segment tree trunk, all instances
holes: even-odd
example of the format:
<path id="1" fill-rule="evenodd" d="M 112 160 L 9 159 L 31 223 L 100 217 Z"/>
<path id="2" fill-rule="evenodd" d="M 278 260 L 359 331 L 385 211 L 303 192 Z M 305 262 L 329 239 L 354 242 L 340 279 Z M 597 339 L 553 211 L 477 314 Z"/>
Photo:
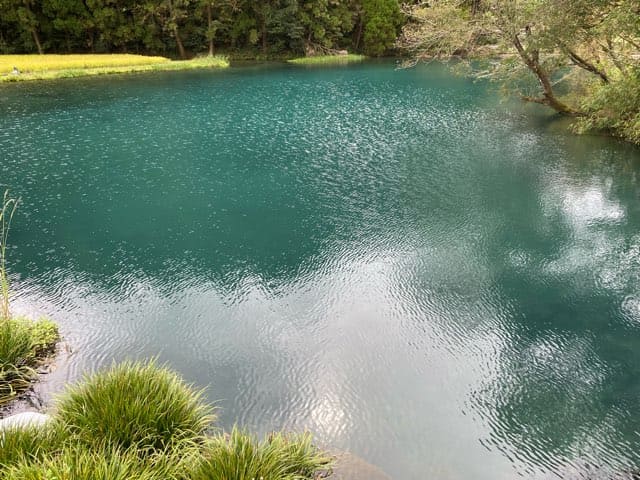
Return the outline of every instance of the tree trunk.
<path id="1" fill-rule="evenodd" d="M 475 17 L 480 11 L 480 0 L 471 0 L 471 15 Z"/>
<path id="2" fill-rule="evenodd" d="M 31 31 L 33 38 L 34 41 L 37 47 L 38 52 L 41 56 L 44 53 L 43 50 L 36 28 L 32 28 Z"/>
<path id="3" fill-rule="evenodd" d="M 267 35 L 266 20 L 263 18 L 261 25 L 262 37 L 262 48 L 263 54 L 267 54 Z"/>
<path id="4" fill-rule="evenodd" d="M 568 48 L 566 50 L 569 57 L 573 63 L 577 66 L 598 76 L 599 76 L 603 83 L 607 84 L 609 83 L 609 79 L 605 71 L 601 70 L 597 66 L 585 59 L 580 56 L 575 52 Z"/>
<path id="5" fill-rule="evenodd" d="M 173 30 L 174 36 L 175 38 L 181 60 L 186 58 L 186 53 L 181 39 L 179 34 L 178 27 L 174 25 Z"/>
<path id="6" fill-rule="evenodd" d="M 539 59 L 539 52 L 535 50 L 529 54 L 523 47 L 517 34 L 513 38 L 513 43 L 521 58 L 529 69 L 537 78 L 543 92 L 543 98 L 522 97 L 526 100 L 546 105 L 565 115 L 574 116 L 579 116 L 582 114 L 557 99 L 553 91 L 553 88 L 550 80 L 548 74 L 540 64 Z"/>
<path id="7" fill-rule="evenodd" d="M 358 23 L 357 32 L 354 44 L 354 48 L 357 52 L 359 49 L 360 43 L 362 38 L 364 23 L 362 16 L 360 16 L 359 19 Z"/>
<path id="8" fill-rule="evenodd" d="M 208 54 L 209 56 L 213 56 L 214 52 L 214 49 L 213 36 L 211 32 L 213 20 L 212 22 L 212 12 L 211 3 L 207 3 L 207 9 L 208 31 L 208 39 L 209 43 Z"/>

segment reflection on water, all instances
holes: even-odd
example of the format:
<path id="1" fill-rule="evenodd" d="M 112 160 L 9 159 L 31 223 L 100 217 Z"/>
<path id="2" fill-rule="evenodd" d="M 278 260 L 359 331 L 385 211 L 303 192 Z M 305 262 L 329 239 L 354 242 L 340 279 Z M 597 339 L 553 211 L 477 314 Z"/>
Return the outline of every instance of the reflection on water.
<path id="1" fill-rule="evenodd" d="M 312 430 L 321 443 L 355 452 L 398 479 L 582 476 L 595 469 L 605 475 L 640 467 L 640 347 L 640 226 L 638 150 L 605 139 L 569 136 L 548 128 L 542 117 L 496 106 L 484 86 L 449 77 L 438 65 L 399 72 L 386 63 L 335 69 L 255 68 L 216 72 L 183 72 L 73 81 L 11 86 L 0 90 L 1 182 L 24 198 L 13 233 L 12 268 L 16 289 L 15 310 L 32 314 L 48 313 L 59 322 L 74 353 L 49 379 L 53 390 L 91 370 L 122 358 L 158 356 L 198 385 L 207 386 L 209 398 L 222 408 L 221 424 L 239 422 L 261 431 L 282 427 Z"/>

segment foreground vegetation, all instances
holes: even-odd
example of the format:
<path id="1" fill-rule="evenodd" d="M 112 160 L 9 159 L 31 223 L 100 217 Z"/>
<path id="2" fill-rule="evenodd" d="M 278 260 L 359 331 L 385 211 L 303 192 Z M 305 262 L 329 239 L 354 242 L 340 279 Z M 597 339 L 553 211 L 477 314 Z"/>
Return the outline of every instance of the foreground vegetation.
<path id="1" fill-rule="evenodd" d="M 58 330 L 56 325 L 45 317 L 35 322 L 25 318 L 1 318 L 0 323 L 0 406 L 5 405 L 30 387 L 32 382 L 37 378 L 36 368 L 54 351 L 58 337 Z"/>
<path id="2" fill-rule="evenodd" d="M 125 363 L 86 378 L 79 385 L 68 388 L 59 399 L 56 411 L 46 427 L 9 430 L 2 434 L 0 453 L 0 477 L 15 480 L 87 480 L 91 479 L 128 480 L 310 480 L 330 467 L 330 458 L 313 446 L 309 435 L 289 435 L 274 433 L 261 440 L 235 427 L 229 434 L 213 430 L 214 410 L 202 402 L 202 392 L 193 389 L 174 373 L 151 362 L 142 363 Z"/>
<path id="3" fill-rule="evenodd" d="M 200 57 L 191 60 L 175 61 L 162 57 L 151 57 L 139 55 L 76 54 L 72 55 L 47 55 L 0 55 L 0 82 L 63 78 L 121 73 L 167 70 L 180 70 L 202 68 L 224 68 L 230 66 L 226 58 L 220 56 Z"/>
<path id="4" fill-rule="evenodd" d="M 367 56 L 355 54 L 347 54 L 345 55 L 326 55 L 307 57 L 302 57 L 288 60 L 289 63 L 300 65 L 328 65 L 343 64 L 361 62 L 366 59 Z"/>
<path id="5" fill-rule="evenodd" d="M 411 54 L 414 62 L 426 59 L 448 59 L 455 57 L 465 60 L 468 71 L 477 78 L 489 78 L 500 83 L 506 91 L 518 94 L 523 100 L 544 105 L 562 114 L 576 118 L 575 129 L 581 132 L 604 132 L 640 144 L 640 3 L 636 0 L 474 0 L 463 2 L 456 0 L 434 0 L 427 3 L 407 6 L 404 12 L 410 20 L 404 28 L 399 45 Z"/>
<path id="6" fill-rule="evenodd" d="M 58 339 L 58 333 L 57 326 L 49 320 L 43 319 L 36 322 L 23 318 L 13 318 L 10 309 L 10 288 L 6 264 L 7 241 L 12 220 L 17 207 L 17 200 L 10 198 L 8 192 L 5 192 L 0 213 L 0 406 L 4 405 L 29 388 L 33 380 L 37 377 L 36 368 L 52 352 Z"/>

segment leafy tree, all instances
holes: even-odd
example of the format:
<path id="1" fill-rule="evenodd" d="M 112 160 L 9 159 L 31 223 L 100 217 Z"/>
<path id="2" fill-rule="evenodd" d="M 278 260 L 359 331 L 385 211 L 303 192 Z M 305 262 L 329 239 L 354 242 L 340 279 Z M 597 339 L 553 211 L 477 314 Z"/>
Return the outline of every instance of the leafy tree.
<path id="1" fill-rule="evenodd" d="M 323 53 L 343 44 L 343 39 L 353 30 L 355 17 L 349 2 L 329 0 L 302 1 L 300 15 L 300 21 L 304 30 L 303 39 L 303 47 L 306 54 Z"/>
<path id="2" fill-rule="evenodd" d="M 627 95 L 623 106 L 621 92 L 634 86 L 636 92 L 640 87 L 637 75 L 640 51 L 640 4 L 635 0 L 483 0 L 475 5 L 461 4 L 453 0 L 434 0 L 428 5 L 422 4 L 405 8 L 409 19 L 399 43 L 412 54 L 414 61 L 431 58 L 449 58 L 453 56 L 487 60 L 481 64 L 484 68 L 472 71 L 476 75 L 497 80 L 527 101 L 543 104 L 562 114 L 579 117 L 579 128 L 605 127 L 614 133 L 633 140 L 631 124 L 637 121 L 638 101 Z M 607 102 L 618 105 L 607 112 L 604 106 Z"/>
<path id="3" fill-rule="evenodd" d="M 364 19 L 364 52 L 368 55 L 379 56 L 385 53 L 388 49 L 394 45 L 402 19 L 399 6 L 397 0 L 363 0 L 362 4 Z"/>

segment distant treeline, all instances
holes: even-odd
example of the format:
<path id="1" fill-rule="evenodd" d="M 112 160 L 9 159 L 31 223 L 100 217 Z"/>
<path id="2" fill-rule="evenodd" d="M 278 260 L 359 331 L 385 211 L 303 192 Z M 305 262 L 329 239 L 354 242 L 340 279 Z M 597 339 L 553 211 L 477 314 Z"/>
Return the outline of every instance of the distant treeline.
<path id="1" fill-rule="evenodd" d="M 248 50 L 266 56 L 288 52 L 296 54 L 320 54 L 342 49 L 375 56 L 382 55 L 392 49 L 403 21 L 397 0 L 97 0 L 0 0 L 0 53 L 40 53 L 123 52 L 156 54 L 182 58 L 204 53 L 214 54 L 218 51 Z"/>

